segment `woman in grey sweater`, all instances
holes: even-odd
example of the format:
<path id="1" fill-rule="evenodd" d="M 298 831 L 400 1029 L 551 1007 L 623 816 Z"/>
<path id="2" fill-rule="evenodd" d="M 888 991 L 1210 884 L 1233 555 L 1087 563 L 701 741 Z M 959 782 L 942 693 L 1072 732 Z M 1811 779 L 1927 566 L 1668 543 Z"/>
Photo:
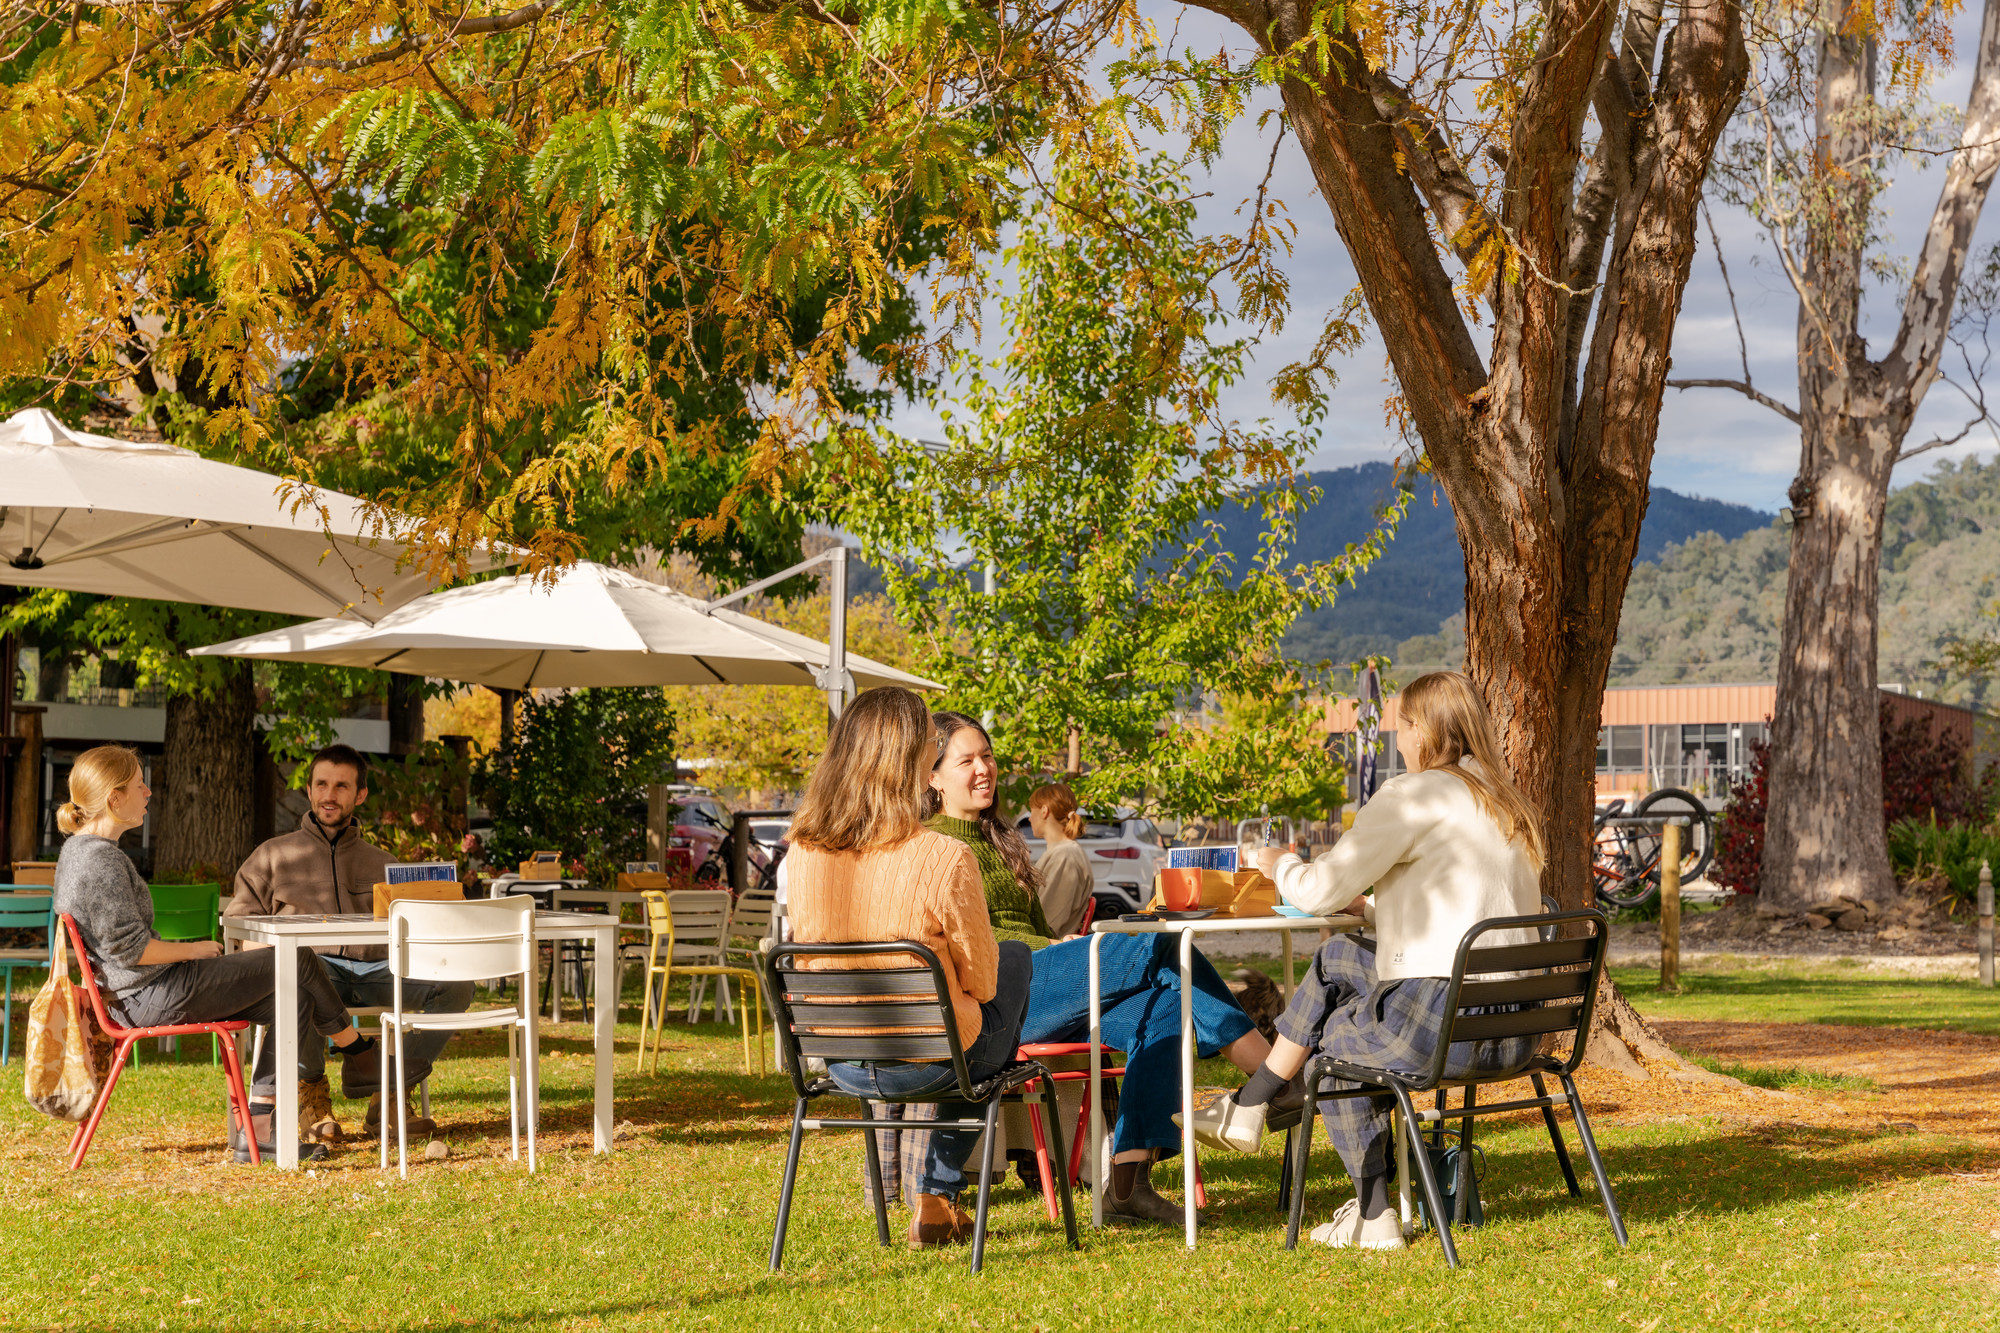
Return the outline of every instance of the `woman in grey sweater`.
<path id="1" fill-rule="evenodd" d="M 57 810 L 58 826 L 66 836 L 54 877 L 54 909 L 74 918 L 112 1020 L 131 1027 L 212 1021 L 273 1022 L 275 1008 L 275 953 L 265 949 L 224 954 L 215 940 L 165 942 L 153 931 L 153 906 L 149 888 L 117 844 L 121 834 L 142 824 L 150 795 L 137 754 L 122 746 L 99 746 L 79 756 L 69 776 L 70 801 Z M 344 1085 L 379 1087 L 379 1052 L 375 1040 L 358 1037 L 316 952 L 299 949 L 299 1046 L 330 1038 L 345 1056 Z M 265 1041 L 254 1067 L 250 1092 L 252 1125 L 264 1160 L 272 1160 L 276 1041 Z M 326 1157 L 324 1144 L 302 1143 L 300 1161 Z M 238 1162 L 251 1160 L 247 1143 L 235 1147 Z"/>

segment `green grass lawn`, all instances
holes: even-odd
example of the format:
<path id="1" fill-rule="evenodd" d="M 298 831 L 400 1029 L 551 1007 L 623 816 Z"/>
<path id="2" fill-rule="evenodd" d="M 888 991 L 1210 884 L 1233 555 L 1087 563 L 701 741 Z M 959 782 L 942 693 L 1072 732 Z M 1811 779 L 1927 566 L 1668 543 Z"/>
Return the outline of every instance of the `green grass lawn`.
<path id="1" fill-rule="evenodd" d="M 537 1175 L 507 1159 L 503 1048 L 489 1038 L 462 1040 L 440 1067 L 433 1100 L 454 1157 L 413 1167 L 409 1181 L 377 1171 L 372 1145 L 347 1149 L 309 1175 L 222 1164 L 219 1079 L 206 1063 L 150 1063 L 125 1077 L 86 1168 L 72 1176 L 60 1166 L 67 1130 L 11 1097 L 0 1103 L 0 1219 L 11 1248 L 0 1282 L 0 1327 L 77 1329 L 954 1328 L 1517 1329 L 1533 1323 L 1602 1329 L 1961 1328 L 1989 1317 L 2000 1267 L 2000 1152 L 1945 1136 L 1832 1131 L 1742 1118 L 1599 1126 L 1634 1244 L 1619 1252 L 1591 1192 L 1568 1199 L 1538 1126 L 1498 1124 L 1483 1133 L 1489 1227 L 1460 1236 L 1463 1272 L 1447 1272 L 1432 1240 L 1396 1257 L 1285 1249 L 1274 1199 L 1278 1155 L 1205 1157 L 1214 1221 L 1194 1255 L 1160 1229 L 1086 1231 L 1083 1251 L 1072 1254 L 1017 1183 L 999 1188 L 986 1274 L 969 1278 L 963 1253 L 879 1249 L 858 1191 L 859 1140 L 851 1134 L 808 1136 L 785 1273 L 765 1272 L 790 1101 L 783 1079 L 743 1077 L 731 1029 L 673 1026 L 658 1078 L 631 1074 L 633 1025 L 621 1026 L 616 1118 L 633 1126 L 609 1157 L 588 1153 L 590 1046 L 585 1027 L 544 1028 L 544 1157 Z M 1307 1216 L 1323 1221 L 1347 1192 L 1331 1152 L 1315 1153 Z"/>
<path id="2" fill-rule="evenodd" d="M 1658 991 L 1658 969 L 1653 966 L 1614 967 L 1611 975 L 1635 1006 L 1648 1017 L 1697 1020 L 1742 1020 L 1920 1028 L 2000 1036 L 2000 990 L 1981 988 L 1971 981 L 1909 977 L 1873 970 L 1853 960 L 1830 960 L 1721 958 L 1704 961 L 1700 971 L 1682 971 L 1680 994 L 1669 996 Z"/>

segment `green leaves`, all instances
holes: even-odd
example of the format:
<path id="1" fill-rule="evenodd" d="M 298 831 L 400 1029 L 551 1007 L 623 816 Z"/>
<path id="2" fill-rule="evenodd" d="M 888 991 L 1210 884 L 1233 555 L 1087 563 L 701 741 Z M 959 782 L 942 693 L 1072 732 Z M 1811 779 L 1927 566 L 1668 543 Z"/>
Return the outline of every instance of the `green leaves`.
<path id="1" fill-rule="evenodd" d="M 943 450 L 893 438 L 850 441 L 831 467 L 827 501 L 882 568 L 901 612 L 933 649 L 922 670 L 948 683 L 947 706 L 988 714 L 1012 800 L 1064 764 L 1071 732 L 1082 735 L 1081 796 L 1098 811 L 1123 804 L 1177 816 L 1323 812 L 1340 802 L 1340 770 L 1325 751 L 1313 683 L 1278 655 L 1278 640 L 1301 609 L 1324 603 L 1377 554 L 1391 524 L 1337 562 L 1296 563 L 1290 552 L 1302 499 L 1294 477 L 1313 437 L 1222 419 L 1217 396 L 1243 374 L 1249 343 L 1234 336 L 1213 294 L 1228 248 L 1196 235 L 1184 177 L 1157 160 L 1117 170 L 1070 168 L 1025 222 L 1011 258 L 1022 288 L 1002 302 L 1009 350 L 992 362 L 968 355 L 957 362 L 960 409 L 947 409 Z M 1216 516 L 1229 505 L 1252 509 L 1265 525 L 1258 553 L 1240 568 L 1219 541 Z"/>
<path id="2" fill-rule="evenodd" d="M 557 696 L 525 699 L 514 748 L 484 756 L 474 776 L 475 792 L 493 812 L 493 832 L 487 860 L 504 867 L 525 859 L 538 849 L 562 851 L 565 861 L 581 860 L 592 878 L 608 885 L 625 861 L 645 859 L 646 786 L 673 780 L 674 713 L 659 689 L 574 689 Z"/>

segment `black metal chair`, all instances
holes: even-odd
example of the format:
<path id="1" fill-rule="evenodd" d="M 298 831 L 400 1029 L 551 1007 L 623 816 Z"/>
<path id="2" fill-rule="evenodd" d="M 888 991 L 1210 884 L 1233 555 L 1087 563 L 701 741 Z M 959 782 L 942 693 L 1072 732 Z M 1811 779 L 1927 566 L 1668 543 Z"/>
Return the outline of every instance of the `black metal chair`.
<path id="1" fill-rule="evenodd" d="M 1627 1245 L 1627 1234 L 1572 1075 L 1583 1055 L 1608 941 L 1608 920 L 1594 909 L 1484 920 L 1467 931 L 1458 948 L 1446 1004 L 1447 1025 L 1430 1068 L 1417 1075 L 1353 1065 L 1319 1054 L 1308 1063 L 1306 1084 L 1316 1091 L 1307 1098 L 1300 1125 L 1288 1135 L 1280 1203 L 1289 1205 L 1286 1248 L 1295 1248 L 1303 1216 L 1305 1171 L 1319 1102 L 1350 1097 L 1393 1095 L 1406 1143 L 1449 1266 L 1458 1266 L 1450 1222 L 1464 1220 L 1470 1188 L 1472 1123 L 1476 1116 L 1539 1108 L 1571 1196 L 1582 1194 L 1552 1108 L 1564 1103 L 1570 1111 L 1618 1244 Z M 1570 1033 L 1572 1046 L 1563 1059 L 1537 1052 L 1514 1066 L 1470 1076 L 1444 1076 L 1450 1049 L 1455 1043 Z M 1427 1127 L 1442 1139 L 1446 1120 L 1460 1121 L 1453 1218 L 1448 1220 L 1423 1134 Z M 1485 1105 L 1475 1103 L 1478 1085 L 1529 1078 L 1537 1096 Z M 1536 933 L 1535 943 L 1479 948 L 1476 941 L 1493 932 L 1524 929 Z M 1416 1111 L 1411 1094 L 1436 1092 L 1435 1110 Z M 1550 1097 L 1542 1079 L 1549 1073 L 1561 1080 L 1563 1096 Z M 1464 1106 L 1448 1110 L 1448 1088 L 1464 1088 Z M 1359 1083 L 1359 1088 L 1324 1089 L 1327 1079 Z M 1585 934 L 1563 938 L 1564 929 L 1587 926 Z"/>
<path id="2" fill-rule="evenodd" d="M 944 973 L 935 955 L 920 943 L 897 941 L 874 943 L 786 943 L 773 948 L 765 958 L 766 990 L 784 1059 L 797 1097 L 769 1266 L 773 1273 L 780 1270 L 804 1130 L 861 1129 L 880 1244 L 891 1244 L 875 1130 L 900 1123 L 871 1119 L 864 1099 L 860 1118 L 809 1117 L 812 1101 L 825 1095 L 845 1096 L 830 1079 L 808 1079 L 805 1060 L 814 1057 L 830 1062 L 949 1060 L 957 1085 L 947 1093 L 881 1100 L 925 1104 L 958 1099 L 985 1107 L 984 1119 L 923 1121 L 922 1128 L 973 1128 L 985 1131 L 971 1251 L 971 1272 L 982 1271 L 999 1108 L 1006 1103 L 1041 1103 L 1068 1242 L 1073 1249 L 1080 1245 L 1054 1099 L 1036 1089 L 1016 1090 L 1039 1078 L 1039 1090 L 1052 1087 L 1048 1069 L 1036 1061 L 1015 1061 L 984 1082 L 973 1082 L 966 1064 Z M 902 958 L 920 966 L 810 970 L 797 965 L 800 959 L 824 958 Z M 901 1029 L 861 1035 L 856 1030 Z"/>

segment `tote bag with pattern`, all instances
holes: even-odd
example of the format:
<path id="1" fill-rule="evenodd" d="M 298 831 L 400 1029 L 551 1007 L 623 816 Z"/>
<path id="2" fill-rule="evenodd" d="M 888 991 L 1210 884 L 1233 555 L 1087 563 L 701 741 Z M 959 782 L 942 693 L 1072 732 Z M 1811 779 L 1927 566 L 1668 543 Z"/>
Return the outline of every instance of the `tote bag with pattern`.
<path id="1" fill-rule="evenodd" d="M 83 1121 L 95 1102 L 102 1080 L 93 1057 L 90 1025 L 80 1003 L 78 988 L 70 980 L 66 932 L 57 932 L 49 978 L 33 1001 L 28 1026 L 25 1065 L 25 1094 L 30 1105 L 47 1114 L 68 1121 Z"/>

